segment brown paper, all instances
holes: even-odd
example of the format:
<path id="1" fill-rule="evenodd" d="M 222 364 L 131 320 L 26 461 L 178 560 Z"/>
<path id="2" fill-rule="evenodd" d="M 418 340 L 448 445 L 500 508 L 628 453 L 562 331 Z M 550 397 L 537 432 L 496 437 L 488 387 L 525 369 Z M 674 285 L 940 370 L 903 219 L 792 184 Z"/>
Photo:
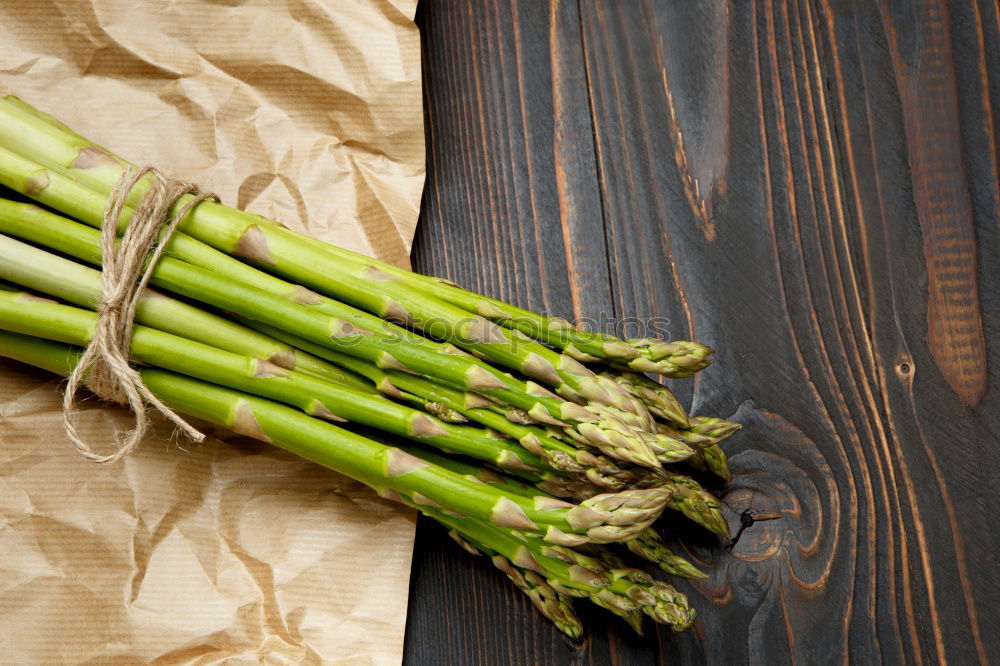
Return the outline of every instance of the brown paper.
<path id="1" fill-rule="evenodd" d="M 0 662 L 23 664 L 123 663 L 232 664 L 282 663 L 389 664 L 400 662 L 413 528 L 412 513 L 382 501 L 361 485 L 262 444 L 217 433 L 202 445 L 173 441 L 162 422 L 125 462 L 105 468 L 87 462 L 78 455 L 62 433 L 58 381 L 12 362 L 0 361 Z M 0 5 L 0 85 L 137 164 L 147 163 L 218 194 L 225 203 L 260 213 L 332 242 L 406 266 L 423 184 L 423 134 L 418 33 L 412 21 L 416 0 L 257 0 L 137 2 L 133 0 L 4 0 Z M 108 441 L 112 428 L 129 426 L 126 410 L 89 401 L 80 417 L 84 438 Z"/>

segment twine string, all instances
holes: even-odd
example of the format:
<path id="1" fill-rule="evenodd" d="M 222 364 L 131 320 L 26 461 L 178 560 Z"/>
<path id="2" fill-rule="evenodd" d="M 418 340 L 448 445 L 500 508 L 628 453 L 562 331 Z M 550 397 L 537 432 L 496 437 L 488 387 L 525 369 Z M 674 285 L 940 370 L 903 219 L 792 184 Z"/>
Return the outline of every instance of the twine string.
<path id="1" fill-rule="evenodd" d="M 98 319 L 93 338 L 82 354 L 66 385 L 63 403 L 64 426 L 66 433 L 81 455 L 93 462 L 107 464 L 116 462 L 131 452 L 142 439 L 148 427 L 147 407 L 152 406 L 195 442 L 203 441 L 204 436 L 153 395 L 143 382 L 140 374 L 128 363 L 136 311 L 155 267 L 177 226 L 193 207 L 207 199 L 219 200 L 214 194 L 201 192 L 191 183 L 166 179 L 155 167 L 145 166 L 139 169 L 127 165 L 110 194 L 101 229 L 101 301 L 98 307 Z M 134 428 L 126 433 L 116 433 L 116 449 L 107 455 L 96 453 L 77 431 L 74 417 L 77 391 L 82 382 L 101 399 L 129 406 L 134 416 Z M 131 190 L 147 175 L 151 175 L 150 186 L 137 205 L 120 241 L 117 237 L 117 227 Z M 188 193 L 193 198 L 171 216 L 170 212 L 178 200 Z"/>

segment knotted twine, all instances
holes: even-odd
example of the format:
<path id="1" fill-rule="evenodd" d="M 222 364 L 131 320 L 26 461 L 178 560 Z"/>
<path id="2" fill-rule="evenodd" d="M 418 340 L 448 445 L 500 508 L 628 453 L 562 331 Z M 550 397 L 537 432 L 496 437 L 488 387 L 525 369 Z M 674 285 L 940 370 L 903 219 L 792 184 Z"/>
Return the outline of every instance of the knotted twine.
<path id="1" fill-rule="evenodd" d="M 193 184 L 165 178 L 155 167 L 147 166 L 138 169 L 127 165 L 110 194 L 101 227 L 101 249 L 102 261 L 101 290 L 102 294 L 95 333 L 69 377 L 64 395 L 63 410 L 65 432 L 83 457 L 97 463 L 114 463 L 130 453 L 144 436 L 148 426 L 147 405 L 152 406 L 194 441 L 201 442 L 205 436 L 153 395 L 143 382 L 140 374 L 128 362 L 136 309 L 158 261 L 179 223 L 193 207 L 207 199 L 219 200 L 215 194 L 203 193 Z M 91 391 L 102 399 L 129 406 L 134 416 L 135 427 L 130 431 L 116 435 L 117 449 L 108 455 L 97 454 L 78 434 L 74 421 L 77 389 L 84 380 Z M 147 175 L 151 176 L 150 187 L 139 202 L 119 243 L 117 239 L 117 225 L 132 189 Z M 170 211 L 180 198 L 190 193 L 194 197 L 170 217 Z"/>

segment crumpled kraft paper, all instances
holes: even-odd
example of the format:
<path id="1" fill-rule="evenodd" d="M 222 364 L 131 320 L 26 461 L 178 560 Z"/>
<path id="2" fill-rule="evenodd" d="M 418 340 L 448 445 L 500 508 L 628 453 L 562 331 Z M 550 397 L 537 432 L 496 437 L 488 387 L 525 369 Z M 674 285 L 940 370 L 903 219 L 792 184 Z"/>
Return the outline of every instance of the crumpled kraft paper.
<path id="1" fill-rule="evenodd" d="M 273 663 L 394 664 L 401 659 L 413 525 L 412 512 L 383 501 L 361 485 L 281 451 L 216 430 L 203 445 L 173 439 L 162 421 L 129 459 L 111 467 L 96 466 L 80 457 L 61 431 L 60 380 L 12 362 L 0 360 L 0 664 L 246 664 Z M 0 3 L 0 85 L 137 164 L 147 163 L 218 194 L 225 203 L 261 213 L 325 240 L 406 266 L 423 184 L 424 162 L 418 31 L 412 22 L 416 0 L 157 0 L 5 0 Z M 88 441 L 110 440 L 112 429 L 131 425 L 128 411 L 89 400 L 78 418 Z"/>

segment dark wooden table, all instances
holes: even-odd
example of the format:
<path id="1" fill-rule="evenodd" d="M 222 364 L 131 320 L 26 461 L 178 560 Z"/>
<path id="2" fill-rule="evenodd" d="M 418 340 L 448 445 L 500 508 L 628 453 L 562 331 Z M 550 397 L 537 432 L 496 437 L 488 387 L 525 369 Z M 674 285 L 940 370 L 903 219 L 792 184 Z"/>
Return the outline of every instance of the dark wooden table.
<path id="1" fill-rule="evenodd" d="M 414 257 L 416 267 L 532 309 L 601 322 L 664 317 L 671 336 L 701 340 L 717 349 L 717 363 L 693 379 L 672 384 L 695 412 L 730 417 L 747 427 L 726 445 L 736 477 L 722 492 L 733 526 L 744 509 L 778 513 L 781 519 L 753 524 L 731 553 L 708 541 L 689 548 L 712 575 L 703 582 L 682 585 L 700 614 L 696 628 L 683 635 L 652 629 L 641 639 L 607 613 L 585 612 L 589 633 L 581 646 L 573 646 L 545 622 L 488 561 L 470 558 L 427 520 L 419 524 L 405 656 L 408 664 L 878 663 L 974 663 L 1000 657 L 1000 539 L 1000 401 L 995 368 L 1000 348 L 1000 202 L 997 143 L 1000 126 L 1000 21 L 996 0 L 940 1 L 599 0 L 427 1 L 422 5 L 429 175 Z"/>

